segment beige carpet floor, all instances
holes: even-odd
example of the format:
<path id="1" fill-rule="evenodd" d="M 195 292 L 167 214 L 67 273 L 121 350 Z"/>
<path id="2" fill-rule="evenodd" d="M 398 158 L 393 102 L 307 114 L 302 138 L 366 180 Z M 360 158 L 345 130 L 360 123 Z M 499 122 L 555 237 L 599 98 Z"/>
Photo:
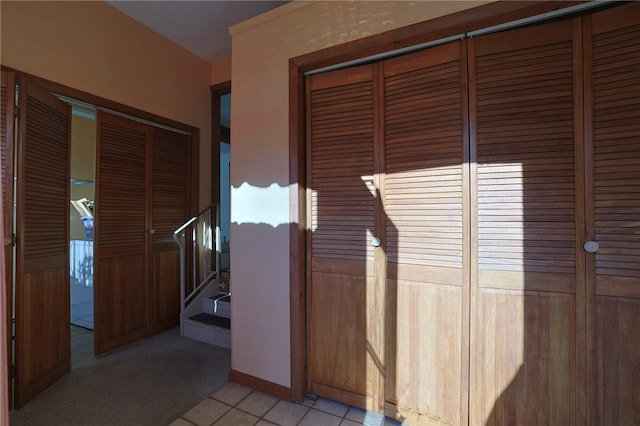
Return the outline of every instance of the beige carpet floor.
<path id="1" fill-rule="evenodd" d="M 230 350 L 180 337 L 178 327 L 141 340 L 97 358 L 92 356 L 93 332 L 72 326 L 72 371 L 19 410 L 10 413 L 11 426 L 46 426 L 115 426 L 119 425 L 134 426 L 158 426 L 167 425 L 227 383 L 230 366 Z"/>

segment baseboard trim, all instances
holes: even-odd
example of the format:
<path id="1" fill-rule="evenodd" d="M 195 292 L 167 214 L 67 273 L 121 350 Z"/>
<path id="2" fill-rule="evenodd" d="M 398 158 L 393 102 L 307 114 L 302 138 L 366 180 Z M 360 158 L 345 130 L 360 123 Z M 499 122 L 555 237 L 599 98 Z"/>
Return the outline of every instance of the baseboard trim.
<path id="1" fill-rule="evenodd" d="M 237 383 L 241 385 L 246 386 L 259 391 L 276 397 L 280 399 L 291 401 L 293 399 L 291 389 L 287 387 L 244 373 L 231 369 L 229 376 L 229 381 Z"/>

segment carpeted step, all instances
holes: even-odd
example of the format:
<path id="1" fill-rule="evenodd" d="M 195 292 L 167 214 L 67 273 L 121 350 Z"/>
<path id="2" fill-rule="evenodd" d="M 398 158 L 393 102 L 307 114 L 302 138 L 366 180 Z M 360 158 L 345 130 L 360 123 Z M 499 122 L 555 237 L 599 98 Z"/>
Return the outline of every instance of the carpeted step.
<path id="1" fill-rule="evenodd" d="M 205 313 L 201 313 L 191 317 L 190 320 L 191 320 L 227 329 L 230 329 L 230 319 L 216 315 Z"/>

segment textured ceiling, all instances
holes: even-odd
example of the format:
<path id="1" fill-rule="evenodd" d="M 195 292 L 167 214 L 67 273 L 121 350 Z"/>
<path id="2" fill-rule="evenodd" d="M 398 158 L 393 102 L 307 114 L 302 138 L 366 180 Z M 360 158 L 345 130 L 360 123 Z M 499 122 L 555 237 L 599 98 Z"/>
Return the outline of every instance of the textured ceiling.
<path id="1" fill-rule="evenodd" d="M 231 52 L 231 39 L 228 32 L 228 27 L 287 3 L 287 1 L 140 1 L 121 1 L 107 0 L 110 4 L 132 18 L 180 45 L 208 62 L 213 62 Z"/>

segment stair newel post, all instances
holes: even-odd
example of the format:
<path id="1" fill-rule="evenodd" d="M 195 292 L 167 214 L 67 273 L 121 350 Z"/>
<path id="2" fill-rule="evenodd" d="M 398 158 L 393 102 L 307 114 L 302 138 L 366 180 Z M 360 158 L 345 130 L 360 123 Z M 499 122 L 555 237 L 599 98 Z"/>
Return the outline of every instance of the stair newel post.
<path id="1" fill-rule="evenodd" d="M 215 208 L 215 214 L 216 218 L 215 225 L 215 236 L 214 234 L 215 242 L 215 273 L 216 279 L 220 280 L 220 272 L 221 274 L 220 265 L 220 258 L 222 249 L 221 244 L 220 233 L 221 235 L 220 228 L 220 205 L 216 203 Z"/>
<path id="2" fill-rule="evenodd" d="M 186 263 L 185 237 L 185 233 L 183 232 L 180 237 L 180 295 L 181 299 L 180 304 L 181 318 L 182 320 L 184 316 L 185 302 L 186 280 L 185 261 Z M 182 321 L 181 326 L 182 328 Z"/>

